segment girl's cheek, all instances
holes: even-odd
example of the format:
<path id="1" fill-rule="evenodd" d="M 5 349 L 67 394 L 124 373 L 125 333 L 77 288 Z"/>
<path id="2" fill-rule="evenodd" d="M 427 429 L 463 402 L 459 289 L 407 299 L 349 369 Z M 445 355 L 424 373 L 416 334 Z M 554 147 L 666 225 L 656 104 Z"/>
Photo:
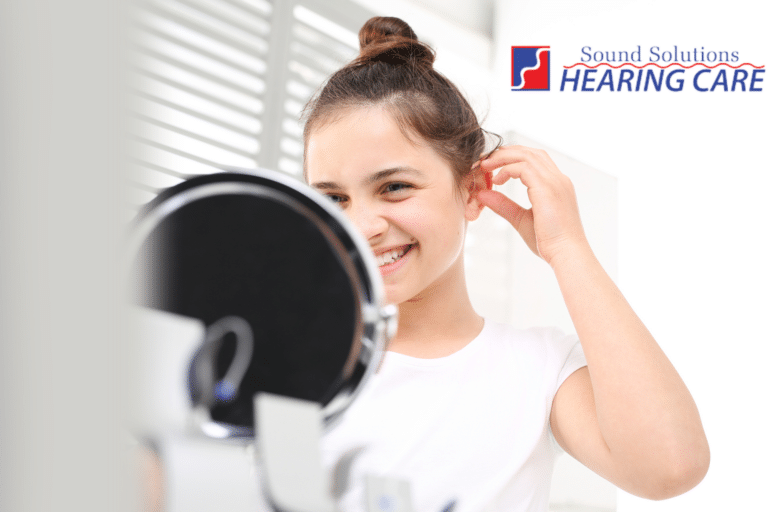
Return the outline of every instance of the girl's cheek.
<path id="1" fill-rule="evenodd" d="M 404 225 L 415 228 L 425 228 L 429 223 L 429 211 L 426 205 L 422 204 L 418 201 L 411 201 L 408 205 L 407 202 L 403 202 L 403 207 L 394 216 Z"/>

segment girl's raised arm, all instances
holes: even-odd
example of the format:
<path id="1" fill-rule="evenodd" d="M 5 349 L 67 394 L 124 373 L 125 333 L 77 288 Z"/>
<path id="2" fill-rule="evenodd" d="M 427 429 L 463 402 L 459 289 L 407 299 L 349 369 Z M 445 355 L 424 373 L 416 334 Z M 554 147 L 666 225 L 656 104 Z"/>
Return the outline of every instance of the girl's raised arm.
<path id="1" fill-rule="evenodd" d="M 580 220 L 573 186 L 544 151 L 518 146 L 503 147 L 479 163 L 480 172 L 497 171 L 492 183 L 499 185 L 511 179 L 519 179 L 527 188 L 531 209 L 524 209 L 499 192 L 490 190 L 478 192 L 478 200 L 506 219 L 516 228 L 532 251 L 543 258 L 553 269 L 585 354 L 589 366 L 576 371 L 561 386 L 554 399 L 550 421 L 555 438 L 566 451 L 599 474 L 629 492 L 646 498 L 663 499 L 680 494 L 692 488 L 702 480 L 709 466 L 709 448 L 694 400 L 674 367 L 595 257 L 588 243 Z"/>

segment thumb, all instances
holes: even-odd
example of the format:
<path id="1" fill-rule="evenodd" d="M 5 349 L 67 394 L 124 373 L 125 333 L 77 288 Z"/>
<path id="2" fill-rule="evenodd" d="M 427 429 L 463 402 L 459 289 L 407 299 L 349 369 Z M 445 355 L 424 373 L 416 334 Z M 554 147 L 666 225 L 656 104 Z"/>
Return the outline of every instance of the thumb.
<path id="1" fill-rule="evenodd" d="M 527 210 L 503 194 L 497 191 L 482 191 L 477 194 L 478 200 L 483 204 L 508 221 L 513 227 L 519 231 L 520 225 Z"/>
<path id="2" fill-rule="evenodd" d="M 521 236 L 523 240 L 534 254 L 540 255 L 537 244 L 531 210 L 524 208 L 500 192 L 494 191 L 483 191 L 478 193 L 477 197 L 479 202 L 488 207 L 509 222 L 517 231 Z"/>

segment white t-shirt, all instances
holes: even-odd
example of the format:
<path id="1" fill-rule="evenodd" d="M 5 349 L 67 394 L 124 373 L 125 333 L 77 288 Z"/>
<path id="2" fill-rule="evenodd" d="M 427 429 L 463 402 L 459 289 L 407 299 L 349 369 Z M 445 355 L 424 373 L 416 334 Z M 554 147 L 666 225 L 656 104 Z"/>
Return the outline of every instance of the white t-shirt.
<path id="1" fill-rule="evenodd" d="M 572 372 L 586 365 L 582 348 L 575 336 L 566 336 L 555 329 L 533 329 L 521 330 L 486 320 L 479 336 L 456 353 L 438 359 L 421 359 L 387 351 L 381 368 L 345 413 L 340 423 L 325 435 L 321 444 L 324 462 L 329 469 L 346 453 L 362 448 L 352 464 L 348 490 L 339 502 L 342 512 L 362 512 L 366 510 L 365 475 L 384 476 L 409 481 L 414 510 L 418 512 L 440 512 L 455 501 L 453 512 L 546 511 L 556 446 L 549 424 L 551 405 L 557 389 Z"/>

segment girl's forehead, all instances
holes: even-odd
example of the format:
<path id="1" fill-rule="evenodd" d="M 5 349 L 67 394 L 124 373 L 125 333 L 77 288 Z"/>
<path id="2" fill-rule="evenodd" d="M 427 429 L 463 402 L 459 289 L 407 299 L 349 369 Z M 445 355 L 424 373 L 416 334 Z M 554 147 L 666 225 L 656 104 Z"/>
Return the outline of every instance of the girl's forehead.
<path id="1" fill-rule="evenodd" d="M 393 168 L 407 168 L 420 169 L 425 172 L 434 168 L 448 168 L 447 164 L 432 148 L 428 143 L 415 135 L 407 136 L 395 119 L 384 107 L 365 107 L 353 109 L 348 109 L 334 119 L 313 130 L 307 140 L 305 156 L 305 172 L 308 184 L 316 181 L 364 179 L 370 174 Z"/>
<path id="2" fill-rule="evenodd" d="M 318 124 L 309 136 L 310 140 L 323 136 L 338 136 L 351 137 L 358 136 L 366 138 L 377 136 L 391 136 L 396 134 L 390 133 L 393 126 L 398 126 L 395 117 L 382 104 L 356 107 L 344 107 L 323 122 Z"/>

